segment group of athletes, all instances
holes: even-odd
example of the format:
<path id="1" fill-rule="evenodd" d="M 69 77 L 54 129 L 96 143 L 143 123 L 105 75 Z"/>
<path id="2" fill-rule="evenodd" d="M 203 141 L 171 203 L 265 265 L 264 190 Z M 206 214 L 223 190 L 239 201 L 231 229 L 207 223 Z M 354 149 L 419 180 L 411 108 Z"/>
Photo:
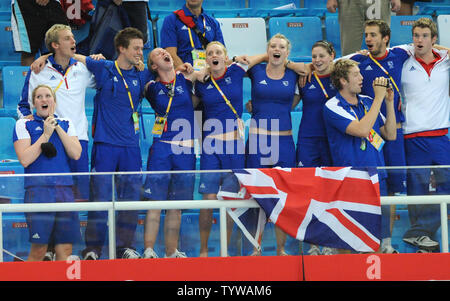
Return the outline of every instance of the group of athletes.
<path id="1" fill-rule="evenodd" d="M 27 173 L 89 171 L 87 125 L 84 103 L 86 87 L 97 88 L 94 104 L 90 184 L 85 177 L 30 177 L 25 180 L 25 202 L 70 202 L 74 200 L 72 186 L 93 201 L 111 201 L 114 186 L 119 200 L 193 200 L 195 175 L 188 172 L 196 169 L 195 138 L 201 138 L 200 169 L 207 170 L 284 167 L 441 165 L 450 163 L 449 141 L 446 135 L 449 124 L 450 105 L 448 97 L 450 61 L 447 50 L 432 49 L 437 37 L 436 25 L 428 19 L 420 19 L 413 24 L 413 44 L 389 48 L 390 28 L 383 20 L 371 20 L 366 23 L 365 34 L 368 51 L 338 58 L 332 44 L 326 41 L 317 41 L 311 49 L 312 61 L 309 65 L 288 60 L 291 47 L 290 41 L 280 33 L 270 38 L 265 54 L 228 58 L 226 47 L 219 41 L 210 42 L 204 51 L 207 68 L 197 69 L 186 63 L 175 69 L 173 56 L 164 48 L 155 48 L 148 54 L 147 69 L 142 67 L 143 45 L 142 33 L 133 28 L 125 28 L 117 34 L 114 43 L 118 56 L 115 61 L 103 60 L 100 54 L 86 57 L 76 53 L 76 43 L 69 26 L 55 25 L 46 33 L 46 45 L 52 53 L 37 60 L 28 74 L 18 108 L 19 116 L 14 134 L 14 148 Z M 51 246 L 58 260 L 64 260 L 72 254 L 72 245 L 79 240 L 80 227 L 77 211 L 56 213 L 27 213 L 31 249 L 28 260 L 43 260 Z M 431 205 L 410 210 L 412 228 L 405 234 L 404 240 L 424 250 L 432 250 L 440 245 L 431 238 L 439 226 L 439 212 Z M 427 194 L 431 170 L 386 172 L 379 169 L 380 189 L 382 195 L 398 193 Z M 144 180 L 141 173 L 116 176 L 114 185 L 110 175 L 95 175 L 95 172 L 142 171 L 142 162 L 139 138 L 141 130 L 138 108 L 143 98 L 148 100 L 155 113 L 155 122 L 151 131 L 154 139 L 148 154 L 147 171 L 160 172 L 147 174 Z M 121 211 L 117 213 L 116 241 L 118 258 L 140 258 L 141 254 L 133 246 L 139 211 Z M 85 238 L 86 247 L 81 254 L 82 259 L 99 259 L 105 242 L 107 230 L 107 212 L 89 211 Z M 187 257 L 178 248 L 182 210 L 167 210 L 164 223 L 165 257 Z M 216 199 L 221 186 L 229 186 L 239 189 L 239 183 L 232 173 L 201 173 L 199 191 L 205 199 Z M 160 223 L 161 210 L 151 210 L 146 214 L 143 258 L 156 258 L 155 245 Z M 208 256 L 208 243 L 212 222 L 212 209 L 201 209 L 199 217 L 200 241 L 200 256 Z M 390 206 L 383 207 L 381 252 L 396 253 L 390 242 L 391 231 Z M 251 79 L 251 101 L 245 104 L 252 117 L 246 141 L 243 120 L 243 80 L 246 75 Z M 296 146 L 292 134 L 291 111 L 303 100 L 303 112 Z M 448 171 L 436 170 L 440 192 L 449 192 Z M 285 255 L 286 234 L 276 227 L 277 255 Z M 309 254 L 333 254 L 337 250 L 311 245 Z M 196 119 L 194 113 L 198 103 L 202 104 L 203 121 Z M 194 132 L 197 127 L 202 129 L 200 137 Z M 187 171 L 182 173 L 167 173 L 167 171 Z"/>

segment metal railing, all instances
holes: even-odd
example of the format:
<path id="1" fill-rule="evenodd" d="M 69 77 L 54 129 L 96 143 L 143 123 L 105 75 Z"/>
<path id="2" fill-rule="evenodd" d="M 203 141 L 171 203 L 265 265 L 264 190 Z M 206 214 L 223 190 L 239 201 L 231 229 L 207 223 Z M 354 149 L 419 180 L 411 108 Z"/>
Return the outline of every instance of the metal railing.
<path id="1" fill-rule="evenodd" d="M 253 200 L 238 200 L 234 201 L 212 200 L 186 200 L 149 202 L 135 201 L 123 201 L 119 202 L 115 200 L 115 195 L 114 178 L 116 175 L 137 174 L 132 172 L 122 172 L 120 173 L 74 173 L 71 175 L 88 175 L 92 176 L 101 175 L 111 175 L 113 184 L 112 189 L 112 202 L 92 202 L 70 203 L 37 203 L 15 204 L 0 204 L 0 225 L 3 224 L 3 213 L 22 212 L 52 212 L 75 211 L 108 211 L 109 258 L 114 260 L 116 256 L 115 239 L 116 228 L 115 221 L 115 211 L 139 210 L 174 209 L 219 209 L 220 237 L 220 254 L 223 258 L 227 256 L 227 241 L 226 208 L 258 208 L 259 206 L 257 202 Z M 400 196 L 387 196 L 379 198 L 381 205 L 417 205 L 422 204 L 427 205 L 436 204 L 440 204 L 441 234 L 441 238 L 442 252 L 449 253 L 448 224 L 447 204 L 450 204 L 450 195 L 432 195 L 410 196 L 402 195 Z M 3 227 L 0 226 L 0 262 L 3 262 Z M 60 175 L 67 176 L 71 174 L 48 174 L 20 175 L 23 176 L 51 176 Z M 203 173 L 212 172 L 216 173 L 219 171 L 200 171 L 189 171 L 189 173 Z M 16 177 L 19 175 L 4 175 L 0 174 L 0 179 L 3 177 Z M 162 173 L 160 172 L 142 172 L 141 174 Z M 187 171 L 163 172 L 166 173 L 178 173 Z M 219 172 L 231 172 L 231 170 L 222 170 Z"/>

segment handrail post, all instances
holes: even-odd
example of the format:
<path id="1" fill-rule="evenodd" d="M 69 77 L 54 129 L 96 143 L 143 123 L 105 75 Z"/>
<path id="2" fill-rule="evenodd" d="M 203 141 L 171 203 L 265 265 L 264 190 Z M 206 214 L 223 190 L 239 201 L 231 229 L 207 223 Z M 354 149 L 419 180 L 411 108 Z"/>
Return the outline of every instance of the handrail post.
<path id="1" fill-rule="evenodd" d="M 444 253 L 448 253 L 449 251 L 448 231 L 448 222 L 447 207 L 447 203 L 443 202 L 440 203 L 441 223 L 441 234 L 442 252 Z"/>
<path id="2" fill-rule="evenodd" d="M 0 262 L 3 262 L 3 217 L 3 213 L 4 212 L 0 211 Z"/>
<path id="3" fill-rule="evenodd" d="M 227 257 L 227 221 L 226 208 L 224 207 L 220 207 L 220 244 L 221 248 L 220 249 L 220 253 L 221 257 Z"/>
<path id="4" fill-rule="evenodd" d="M 108 227 L 109 249 L 109 259 L 116 259 L 116 236 L 115 213 L 114 207 L 115 203 L 115 188 L 114 173 L 112 176 L 112 208 L 108 209 Z"/>

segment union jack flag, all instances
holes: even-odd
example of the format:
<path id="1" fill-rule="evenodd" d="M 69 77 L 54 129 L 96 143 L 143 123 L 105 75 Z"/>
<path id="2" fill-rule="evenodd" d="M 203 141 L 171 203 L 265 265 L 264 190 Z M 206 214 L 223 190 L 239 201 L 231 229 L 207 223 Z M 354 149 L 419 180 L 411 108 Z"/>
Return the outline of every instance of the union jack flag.
<path id="1" fill-rule="evenodd" d="M 326 168 L 256 169 L 234 170 L 235 175 L 251 197 L 257 201 L 269 219 L 291 236 L 309 243 L 336 248 L 350 249 L 362 252 L 373 252 L 378 250 L 380 243 L 380 232 L 381 219 L 380 196 L 378 180 L 376 169 L 358 169 L 350 167 L 336 168 Z"/>

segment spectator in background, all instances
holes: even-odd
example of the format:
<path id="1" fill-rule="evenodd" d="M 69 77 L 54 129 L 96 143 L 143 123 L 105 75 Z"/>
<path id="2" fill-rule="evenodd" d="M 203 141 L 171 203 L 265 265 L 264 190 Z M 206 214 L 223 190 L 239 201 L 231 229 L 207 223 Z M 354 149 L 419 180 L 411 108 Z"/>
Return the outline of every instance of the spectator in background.
<path id="1" fill-rule="evenodd" d="M 299 127 L 296 154 L 297 154 L 297 166 L 302 167 L 315 167 L 332 166 L 332 161 L 323 118 L 323 109 L 325 104 L 328 100 L 336 95 L 337 91 L 331 83 L 331 71 L 336 53 L 332 44 L 327 41 L 317 41 L 312 47 L 312 66 L 314 67 L 313 76 L 310 82 L 300 89 L 300 96 L 303 103 L 303 112 L 301 122 Z M 318 254 L 330 255 L 335 253 L 334 248 L 323 247 L 321 251 L 318 245 L 311 245 L 308 254 L 313 255 L 320 255 Z"/>
<path id="2" fill-rule="evenodd" d="M 413 13 L 414 3 L 419 1 L 411 0 L 401 0 L 401 8 L 396 13 L 396 15 L 413 15 Z M 419 2 L 432 2 L 432 0 L 422 0 Z"/>
<path id="3" fill-rule="evenodd" d="M 443 50 L 439 51 L 432 49 L 438 38 L 437 25 L 430 18 L 421 18 L 413 23 L 412 32 L 414 47 L 410 56 L 403 66 L 401 79 L 403 104 L 402 109 L 405 119 L 403 126 L 405 145 L 406 163 L 411 166 L 450 165 L 450 142 L 447 135 L 449 126 L 450 108 L 449 90 L 450 76 L 450 61 L 448 51 Z M 439 205 L 408 205 L 411 227 L 404 235 L 403 240 L 408 243 L 419 248 L 419 252 L 428 252 L 439 248 L 439 243 L 432 239 L 440 225 L 440 214 Z M 431 173 L 430 169 L 407 169 L 407 195 L 428 195 Z M 450 194 L 450 173 L 448 168 L 444 169 L 433 169 L 436 185 L 436 194 Z"/>
<path id="4" fill-rule="evenodd" d="M 12 10 L 11 23 L 13 34 L 14 45 L 16 51 L 21 52 L 21 65 L 28 66 L 34 61 L 36 55 L 43 43 L 46 31 L 54 24 L 64 24 L 68 25 L 67 17 L 61 6 L 59 0 L 12 0 Z"/>
<path id="5" fill-rule="evenodd" d="M 401 5 L 400 0 L 355 0 L 351 1 L 329 0 L 327 2 L 327 8 L 330 13 L 335 13 L 337 8 L 340 27 L 341 45 L 342 55 L 353 53 L 361 49 L 364 32 L 364 21 L 371 19 L 382 19 L 388 24 L 390 24 L 391 9 L 394 13 L 400 9 Z"/>
<path id="6" fill-rule="evenodd" d="M 141 32 L 134 28 L 125 28 L 116 35 L 114 45 L 119 56 L 116 61 L 97 60 L 77 54 L 73 55 L 75 59 L 85 64 L 95 77 L 97 90 L 93 120 L 93 130 L 94 142 L 91 159 L 91 172 L 138 172 L 142 170 L 142 163 L 139 142 L 139 117 L 137 113 L 137 109 L 142 99 L 145 85 L 151 78 L 150 74 L 147 69 L 140 71 L 136 68 L 142 63 L 141 59 L 143 55 L 143 37 Z M 107 213 L 100 211 L 89 211 L 85 235 L 86 247 L 82 252 L 83 259 L 95 260 L 99 258 L 106 238 L 107 224 Z M 117 258 L 140 258 L 139 254 L 133 247 L 135 232 L 138 220 L 138 210 L 120 211 L 117 218 L 117 245 L 116 254 Z M 115 177 L 118 200 L 139 201 L 142 184 L 142 177 L 138 174 L 128 174 Z M 91 191 L 90 198 L 94 201 L 112 201 L 112 180 L 110 175 L 91 175 Z"/>
<path id="7" fill-rule="evenodd" d="M 44 85 L 38 85 L 32 92 L 32 102 L 36 110 L 33 119 L 19 119 L 16 124 L 15 130 L 13 135 L 14 147 L 20 163 L 24 166 L 26 174 L 41 173 L 70 173 L 69 159 L 76 160 L 80 157 L 82 149 L 77 137 L 74 125 L 69 119 L 59 117 L 54 115 L 56 104 L 56 97 L 51 87 Z M 27 261 L 42 261 L 51 238 L 55 244 L 56 260 L 66 260 L 72 253 L 72 245 L 80 239 L 80 228 L 78 212 L 38 212 L 25 214 L 27 219 L 31 249 Z M 25 203 L 39 203 L 74 202 L 72 187 L 72 176 L 51 176 L 49 177 L 25 177 Z"/>
<path id="8" fill-rule="evenodd" d="M 363 79 L 357 62 L 347 59 L 341 59 L 335 63 L 331 76 L 332 82 L 339 92 L 325 104 L 324 116 L 330 149 L 334 166 L 375 167 L 385 165 L 381 148 L 383 148 L 384 140 L 395 140 L 397 132 L 396 125 L 393 88 L 388 86 L 388 79 L 383 77 L 377 77 L 373 82 L 374 98 L 360 94 L 363 86 Z M 386 170 L 380 169 L 378 175 L 381 195 L 387 195 L 386 178 Z M 390 238 L 389 227 L 382 227 L 381 239 Z M 382 101 L 386 101 L 386 119 L 380 112 Z M 381 251 L 386 252 L 384 241 L 382 241 Z"/>
<path id="9" fill-rule="evenodd" d="M 106 0 L 107 1 L 113 1 L 116 5 L 121 6 L 125 9 L 130 23 L 130 27 L 133 27 L 141 31 L 143 35 L 143 41 L 145 45 L 148 39 L 148 0 Z M 99 0 L 104 2 L 105 0 Z"/>
<path id="10" fill-rule="evenodd" d="M 186 0 L 186 4 L 179 10 L 165 17 L 160 35 L 161 39 L 161 47 L 166 49 L 171 55 L 173 59 L 175 68 L 187 62 L 194 66 L 194 69 L 199 70 L 200 66 L 204 66 L 206 57 L 205 50 L 208 43 L 214 41 L 218 41 L 224 44 L 223 36 L 218 21 L 205 13 L 202 8 L 203 0 Z M 198 29 L 198 35 L 194 29 L 189 27 L 194 25 Z"/>

